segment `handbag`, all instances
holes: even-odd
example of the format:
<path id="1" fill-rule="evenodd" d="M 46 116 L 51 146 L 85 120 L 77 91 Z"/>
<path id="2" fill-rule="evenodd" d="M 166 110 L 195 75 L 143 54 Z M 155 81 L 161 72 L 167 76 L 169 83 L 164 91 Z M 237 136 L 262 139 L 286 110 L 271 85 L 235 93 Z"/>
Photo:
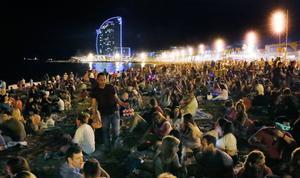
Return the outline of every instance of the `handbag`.
<path id="1" fill-rule="evenodd" d="M 96 112 L 95 111 L 91 117 L 92 121 L 93 121 L 91 125 L 92 125 L 93 129 L 97 129 L 102 128 L 102 124 L 101 117 L 99 111 Z"/>

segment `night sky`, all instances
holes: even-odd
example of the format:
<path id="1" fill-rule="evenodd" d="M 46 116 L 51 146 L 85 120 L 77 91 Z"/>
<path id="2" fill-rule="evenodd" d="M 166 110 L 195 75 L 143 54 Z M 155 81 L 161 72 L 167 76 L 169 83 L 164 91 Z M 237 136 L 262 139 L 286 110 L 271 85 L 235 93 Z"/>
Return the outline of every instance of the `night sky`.
<path id="1" fill-rule="evenodd" d="M 300 40 L 300 0 L 253 0 L 124 0 L 118 1 L 106 0 L 108 1 L 98 0 L 97 2 L 87 1 L 68 1 L 62 2 L 56 1 L 46 2 L 42 1 L 34 3 L 27 1 L 21 4 L 16 0 L 14 5 L 9 7 L 10 13 L 5 13 L 6 22 L 13 28 L 17 28 L 18 49 L 23 49 L 18 51 L 22 57 L 32 57 L 36 56 L 42 59 L 54 58 L 65 59 L 74 55 L 86 54 L 89 52 L 95 52 L 95 29 L 99 27 L 102 22 L 108 18 L 114 16 L 122 16 L 123 20 L 124 46 L 129 46 L 135 51 L 153 51 L 161 49 L 169 49 L 170 46 L 178 46 L 197 45 L 202 42 L 210 45 L 216 37 L 221 37 L 225 39 L 227 44 L 240 45 L 245 33 L 250 29 L 256 30 L 260 36 L 262 46 L 266 43 L 270 43 L 277 42 L 277 37 L 273 35 L 270 30 L 269 20 L 271 12 L 278 8 L 284 9 L 288 8 L 290 17 L 289 40 Z"/>

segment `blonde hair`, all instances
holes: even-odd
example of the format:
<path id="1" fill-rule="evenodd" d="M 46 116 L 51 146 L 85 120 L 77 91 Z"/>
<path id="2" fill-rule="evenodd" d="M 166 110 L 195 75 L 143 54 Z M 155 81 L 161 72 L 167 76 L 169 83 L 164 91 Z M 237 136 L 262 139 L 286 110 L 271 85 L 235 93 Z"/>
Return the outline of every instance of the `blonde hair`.
<path id="1" fill-rule="evenodd" d="M 166 172 L 161 174 L 156 178 L 178 178 L 172 174 L 168 172 Z"/>
<path id="2" fill-rule="evenodd" d="M 165 160 L 172 158 L 176 155 L 173 153 L 173 149 L 174 147 L 179 145 L 180 144 L 180 140 L 173 136 L 169 135 L 168 135 L 166 136 L 162 139 L 162 141 L 161 152 L 164 159 Z"/>

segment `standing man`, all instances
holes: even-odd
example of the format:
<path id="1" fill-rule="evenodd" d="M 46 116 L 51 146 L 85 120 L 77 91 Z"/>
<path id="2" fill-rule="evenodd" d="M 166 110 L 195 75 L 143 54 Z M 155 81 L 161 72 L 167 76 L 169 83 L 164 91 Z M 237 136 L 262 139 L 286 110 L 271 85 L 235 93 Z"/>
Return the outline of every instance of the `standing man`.
<path id="1" fill-rule="evenodd" d="M 103 139 L 106 149 L 110 149 L 106 146 L 110 146 L 110 127 L 112 127 L 113 133 L 112 143 L 119 136 L 120 130 L 120 116 L 118 110 L 118 105 L 125 106 L 123 107 L 128 107 L 128 103 L 125 103 L 121 101 L 118 97 L 115 89 L 113 85 L 109 84 L 106 84 L 106 74 L 104 73 L 99 73 L 97 76 L 97 85 L 93 88 L 91 93 L 93 114 L 94 112 L 94 115 L 97 110 L 97 106 L 102 118 L 103 124 Z"/>

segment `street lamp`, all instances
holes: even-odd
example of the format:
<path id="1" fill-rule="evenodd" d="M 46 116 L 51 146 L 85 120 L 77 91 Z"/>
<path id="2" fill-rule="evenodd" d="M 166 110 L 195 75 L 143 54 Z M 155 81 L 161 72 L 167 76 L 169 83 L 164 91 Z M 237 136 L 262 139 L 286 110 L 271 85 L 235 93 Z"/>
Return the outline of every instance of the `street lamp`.
<path id="1" fill-rule="evenodd" d="M 286 16 L 284 12 L 280 10 L 278 10 L 274 12 L 271 17 L 271 23 L 272 31 L 278 35 L 279 41 L 279 45 L 281 41 L 280 42 L 280 37 L 281 33 L 283 33 L 284 32 L 286 27 L 285 28 L 286 24 Z"/>

